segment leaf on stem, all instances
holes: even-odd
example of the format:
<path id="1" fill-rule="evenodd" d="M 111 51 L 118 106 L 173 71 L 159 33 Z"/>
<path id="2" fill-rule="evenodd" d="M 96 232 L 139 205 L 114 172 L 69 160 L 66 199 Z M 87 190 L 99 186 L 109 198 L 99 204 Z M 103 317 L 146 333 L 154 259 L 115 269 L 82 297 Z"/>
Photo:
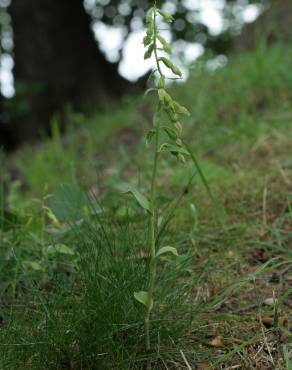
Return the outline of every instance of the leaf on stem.
<path id="1" fill-rule="evenodd" d="M 146 135 L 146 145 L 148 146 L 151 142 L 154 136 L 155 136 L 156 130 L 154 129 L 152 129 L 148 131 Z"/>
<path id="2" fill-rule="evenodd" d="M 145 97 L 147 95 L 151 92 L 155 92 L 158 90 L 154 88 L 150 88 L 146 90 L 144 94 Z"/>
<path id="3" fill-rule="evenodd" d="M 186 163 L 186 161 L 184 155 L 180 153 L 177 153 L 176 156 L 177 160 L 184 164 Z"/>
<path id="4" fill-rule="evenodd" d="M 164 143 L 160 146 L 159 151 L 159 152 L 164 151 L 168 151 L 174 154 L 180 153 L 185 155 L 189 155 L 188 151 L 185 149 L 177 145 L 172 144 L 168 143 Z"/>
<path id="5" fill-rule="evenodd" d="M 153 299 L 151 298 L 149 298 L 149 293 L 145 291 L 141 291 L 139 292 L 134 292 L 134 298 L 139 302 L 145 306 L 146 308 L 151 310 L 153 307 Z"/>
<path id="6" fill-rule="evenodd" d="M 44 206 L 43 209 L 48 218 L 52 223 L 54 227 L 59 228 L 61 228 L 61 225 L 59 221 L 53 212 L 49 207 Z"/>
<path id="7" fill-rule="evenodd" d="M 161 88 L 157 90 L 159 99 L 163 102 L 164 101 L 166 96 L 168 95 L 164 89 L 162 88 Z"/>
<path id="8" fill-rule="evenodd" d="M 152 40 L 152 37 L 150 35 L 146 34 L 146 35 L 143 39 L 143 43 L 145 47 L 151 44 Z"/>
<path id="9" fill-rule="evenodd" d="M 156 70 L 152 70 L 147 79 L 146 86 L 150 86 L 154 81 L 155 75 Z"/>
<path id="10" fill-rule="evenodd" d="M 69 247 L 64 244 L 59 243 L 59 244 L 52 245 L 48 246 L 47 250 L 47 254 L 50 255 L 54 255 L 58 253 L 68 255 L 74 255 L 74 251 Z"/>
<path id="11" fill-rule="evenodd" d="M 175 75 L 179 75 L 177 76 L 182 77 L 182 74 L 179 68 L 172 63 L 168 58 L 164 57 L 160 57 L 159 60 L 160 61 L 162 61 L 168 69 L 169 68 Z"/>
<path id="12" fill-rule="evenodd" d="M 190 116 L 190 113 L 187 108 L 179 104 L 178 102 L 174 101 L 173 100 L 174 107 L 176 112 L 180 114 L 183 114 L 187 116 Z"/>
<path id="13" fill-rule="evenodd" d="M 181 105 L 172 98 L 165 90 L 165 89 L 158 86 L 157 92 L 158 92 L 159 99 L 163 105 L 163 109 L 165 110 L 169 117 L 172 122 L 177 123 L 178 119 L 178 114 L 184 114 L 188 116 L 190 115 L 189 111 L 183 106 Z"/>
<path id="14" fill-rule="evenodd" d="M 176 130 L 168 126 L 161 126 L 161 129 L 165 131 L 165 132 L 171 140 L 177 140 L 178 137 L 177 132 Z"/>
<path id="15" fill-rule="evenodd" d="M 154 44 L 151 44 L 146 51 L 144 55 L 144 60 L 149 59 L 151 56 L 154 49 Z"/>
<path id="16" fill-rule="evenodd" d="M 26 268 L 32 270 L 41 272 L 45 272 L 45 269 L 41 261 L 40 262 L 32 261 L 26 260 L 28 261 L 23 261 L 22 265 Z"/>
<path id="17" fill-rule="evenodd" d="M 169 44 L 165 39 L 165 38 L 160 35 L 157 35 L 157 38 L 160 42 L 162 46 L 164 51 L 168 53 L 172 52 L 171 51 L 171 48 Z"/>
<path id="18" fill-rule="evenodd" d="M 158 89 L 164 89 L 165 87 L 165 78 L 164 76 L 160 76 L 159 82 L 158 83 L 158 87 L 157 85 Z"/>
<path id="19" fill-rule="evenodd" d="M 174 126 L 176 130 L 178 133 L 179 134 L 183 133 L 182 132 L 182 126 L 180 122 L 178 121 L 176 122 L 175 122 Z"/>
<path id="20" fill-rule="evenodd" d="M 150 203 L 148 199 L 133 186 L 132 186 L 126 191 L 122 193 L 128 194 L 126 193 L 128 193 L 132 194 L 137 202 L 140 206 L 142 208 L 148 212 L 151 213 Z"/>
<path id="21" fill-rule="evenodd" d="M 173 99 L 172 98 L 164 89 L 165 88 L 160 88 L 156 91 L 158 91 L 158 95 L 160 100 L 163 104 L 165 108 L 170 109 L 173 111 L 174 111 Z"/>
<path id="22" fill-rule="evenodd" d="M 176 257 L 178 257 L 178 253 L 176 248 L 174 247 L 169 246 L 165 246 L 165 247 L 160 248 L 156 254 L 156 257 L 158 257 L 164 254 L 171 254 L 175 256 Z"/>
<path id="23" fill-rule="evenodd" d="M 152 23 L 153 21 L 153 15 L 155 10 L 154 7 L 152 7 L 147 11 L 146 18 L 146 24 L 148 25 Z"/>
<path id="24" fill-rule="evenodd" d="M 173 19 L 174 20 L 173 16 L 168 13 L 164 12 L 159 9 L 157 10 L 159 14 L 163 17 L 164 21 L 168 23 L 172 23 Z"/>

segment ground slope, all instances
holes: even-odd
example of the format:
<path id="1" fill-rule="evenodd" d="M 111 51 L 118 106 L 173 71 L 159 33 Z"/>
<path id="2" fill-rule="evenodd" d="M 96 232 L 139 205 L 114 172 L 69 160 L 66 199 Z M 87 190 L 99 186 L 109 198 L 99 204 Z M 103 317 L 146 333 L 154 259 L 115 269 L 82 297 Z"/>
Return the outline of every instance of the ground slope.
<path id="1" fill-rule="evenodd" d="M 292 241 L 292 53 L 285 45 L 276 45 L 269 49 L 263 48 L 232 58 L 224 68 L 210 71 L 203 62 L 193 68 L 189 82 L 171 88 L 173 95 L 191 110 L 192 115 L 185 124 L 185 137 L 191 145 L 213 195 L 213 201 L 209 197 L 201 177 L 191 161 L 183 166 L 170 159 L 163 159 L 159 171 L 160 200 L 162 209 L 173 203 L 173 193 L 178 195 L 177 210 L 164 236 L 165 240 L 175 244 L 187 262 L 168 280 L 175 291 L 187 286 L 188 295 L 183 305 L 176 303 L 181 321 L 185 320 L 189 308 L 192 312 L 191 324 L 181 331 L 170 322 L 165 341 L 152 354 L 155 369 L 209 369 L 290 369 L 292 352 L 291 316 L 292 302 L 291 253 Z M 135 286 L 135 274 L 143 272 L 143 265 L 125 268 L 125 275 L 119 275 L 117 281 L 129 280 L 123 291 L 129 299 L 121 297 L 117 304 L 125 316 L 117 311 L 112 300 L 98 312 L 117 326 L 129 320 L 128 329 L 112 334 L 111 340 L 100 337 L 99 330 L 106 328 L 106 318 L 93 330 L 88 316 L 93 315 L 95 302 L 99 299 L 103 302 L 107 295 L 98 295 L 88 276 L 79 282 L 79 258 L 72 257 L 80 246 L 71 234 L 66 234 L 74 212 L 84 204 L 77 184 L 105 205 L 119 221 L 135 225 L 135 240 L 128 238 L 126 244 L 134 248 L 134 259 L 144 260 L 143 229 L 143 215 L 119 194 L 125 183 L 139 183 L 142 190 L 148 187 L 151 155 L 142 136 L 151 123 L 152 100 L 140 97 L 135 101 L 125 101 L 117 107 L 106 107 L 104 112 L 88 117 L 78 114 L 71 114 L 67 136 L 61 138 L 58 131 L 58 122 L 54 121 L 54 138 L 38 147 L 22 149 L 8 159 L 5 175 L 8 195 L 6 201 L 11 213 L 4 212 L 11 220 L 2 227 L 0 252 L 3 256 L 1 264 L 1 307 L 3 322 L 1 331 L 2 369 L 16 369 L 22 361 L 22 368 L 99 369 L 109 368 L 114 369 L 143 369 L 142 334 L 133 323 L 141 321 L 141 312 L 130 300 Z M 162 311 L 178 293 L 173 296 L 167 294 L 157 310 L 167 319 L 171 313 Z M 47 251 L 55 240 L 61 245 L 58 256 L 47 258 Z M 63 305 L 53 297 L 55 291 L 65 297 L 73 293 L 74 300 Z M 61 183 L 67 184 L 65 190 L 57 190 L 58 206 L 49 200 Z M 91 292 L 88 297 L 75 288 L 82 284 Z M 44 206 L 49 206 L 59 220 L 54 218 Z M 122 267 L 112 267 L 106 273 L 111 274 Z M 162 327 L 157 324 L 154 342 Z M 103 353 L 94 353 L 102 348 L 101 342 L 105 345 Z M 87 349 L 89 340 L 97 345 Z M 57 289 L 54 282 L 60 274 L 60 278 Z M 127 259 L 115 263 L 119 264 L 132 259 L 127 255 Z M 37 332 L 41 340 L 33 340 Z M 134 335 L 135 346 L 129 338 Z M 54 316 L 54 325 L 48 318 Z M 63 319 L 64 330 L 59 328 Z M 161 290 L 166 289 L 160 280 Z M 77 326 L 78 320 L 85 325 Z M 82 302 L 82 311 L 77 302 Z"/>

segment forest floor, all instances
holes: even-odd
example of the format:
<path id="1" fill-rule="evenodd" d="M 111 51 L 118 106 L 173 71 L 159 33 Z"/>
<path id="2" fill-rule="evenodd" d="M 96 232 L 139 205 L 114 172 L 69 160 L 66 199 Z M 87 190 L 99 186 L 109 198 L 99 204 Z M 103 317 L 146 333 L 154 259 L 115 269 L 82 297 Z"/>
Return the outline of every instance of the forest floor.
<path id="1" fill-rule="evenodd" d="M 232 57 L 225 67 L 212 71 L 201 65 L 193 69 L 187 83 L 171 87 L 172 94 L 193 113 L 185 123 L 184 136 L 193 149 L 213 198 L 209 195 L 201 176 L 189 160 L 185 166 L 168 157 L 163 158 L 159 170 L 160 225 L 167 225 L 161 228 L 161 242 L 175 246 L 179 252 L 178 259 L 164 258 L 159 267 L 151 334 L 152 352 L 145 355 L 143 331 L 143 309 L 133 300 L 133 291 L 141 290 L 145 282 L 146 247 L 145 240 L 147 221 L 145 215 L 122 191 L 129 184 L 136 184 L 143 193 L 148 188 L 152 151 L 146 147 L 144 135 L 151 122 L 153 104 L 151 98 L 128 98 L 118 105 L 106 107 L 104 112 L 86 116 L 80 113 L 70 115 L 66 136 L 61 137 L 56 118 L 52 123 L 54 137 L 39 146 L 23 148 L 3 161 L 5 170 L 2 174 L 5 197 L 1 212 L 0 237 L 0 369 L 81 369 L 114 370 L 145 369 L 145 358 L 151 358 L 153 369 L 292 369 L 292 78 L 292 51 L 281 45 L 268 49 L 262 49 Z"/>

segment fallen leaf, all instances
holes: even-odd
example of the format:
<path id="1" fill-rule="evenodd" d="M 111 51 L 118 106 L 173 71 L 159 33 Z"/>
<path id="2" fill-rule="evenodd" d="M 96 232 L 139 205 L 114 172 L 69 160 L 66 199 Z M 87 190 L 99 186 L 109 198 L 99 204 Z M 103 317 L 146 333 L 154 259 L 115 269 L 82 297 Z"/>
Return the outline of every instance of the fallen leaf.
<path id="1" fill-rule="evenodd" d="M 265 299 L 263 303 L 266 305 L 273 306 L 274 306 L 275 302 L 275 299 L 273 297 Z"/>
<path id="2" fill-rule="evenodd" d="M 254 259 L 261 262 L 265 262 L 272 258 L 272 257 L 271 253 L 268 252 L 263 249 L 256 249 L 252 251 L 251 254 Z"/>
<path id="3" fill-rule="evenodd" d="M 226 253 L 227 255 L 227 257 L 233 257 L 234 256 L 234 252 L 231 250 L 230 250 Z"/>
<path id="4" fill-rule="evenodd" d="M 263 317 L 262 320 L 262 322 L 264 325 L 265 326 L 268 328 L 271 328 L 273 325 L 273 318 L 271 317 Z"/>
<path id="5" fill-rule="evenodd" d="M 281 316 L 279 320 L 279 324 L 283 326 L 288 326 L 288 317 L 284 315 L 282 316 Z"/>
<path id="6" fill-rule="evenodd" d="M 211 340 L 208 344 L 213 347 L 222 347 L 224 346 L 223 337 L 221 336 L 217 336 Z"/>
<path id="7" fill-rule="evenodd" d="M 288 342 L 289 339 L 289 335 L 286 333 L 282 332 L 280 338 L 281 343 L 285 343 Z"/>
<path id="8" fill-rule="evenodd" d="M 262 323 L 268 328 L 274 327 L 273 326 L 274 322 L 274 318 L 273 317 L 267 316 L 262 318 Z M 287 326 L 288 324 L 288 320 L 287 316 L 284 315 L 279 318 L 279 324 L 282 326 Z"/>
<path id="9" fill-rule="evenodd" d="M 226 344 L 241 344 L 242 342 L 243 341 L 237 338 L 231 338 L 229 339 L 225 339 L 224 342 Z"/>
<path id="10" fill-rule="evenodd" d="M 211 369 L 208 364 L 198 364 L 197 367 L 198 370 L 210 370 Z"/>

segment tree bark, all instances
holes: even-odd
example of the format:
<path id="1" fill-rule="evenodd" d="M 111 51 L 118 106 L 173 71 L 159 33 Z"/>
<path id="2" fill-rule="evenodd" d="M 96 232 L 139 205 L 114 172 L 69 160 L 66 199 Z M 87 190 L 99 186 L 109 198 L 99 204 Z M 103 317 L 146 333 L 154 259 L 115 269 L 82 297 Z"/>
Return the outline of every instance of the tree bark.
<path id="1" fill-rule="evenodd" d="M 125 93 L 131 84 L 118 75 L 117 65 L 109 63 L 99 49 L 90 28 L 91 19 L 84 10 L 82 0 L 12 0 L 10 8 L 14 32 L 15 54 L 15 64 L 14 73 L 17 90 L 16 102 L 20 102 L 21 112 L 18 111 L 11 126 L 17 142 L 36 138 L 40 133 L 48 130 L 50 118 L 54 112 L 58 112 L 68 105 L 78 109 L 86 105 L 98 102 L 100 104 L 110 97 L 118 97 Z"/>
<path id="2" fill-rule="evenodd" d="M 0 93 L 0 152 L 3 148 L 8 150 L 14 147 L 14 141 L 8 123 L 8 114 L 5 110 L 4 105 L 4 98 L 3 98 Z M 1 173 L 1 168 L 0 171 Z"/>
<path id="3" fill-rule="evenodd" d="M 257 47 L 262 41 L 269 45 L 277 42 L 288 43 L 292 42 L 291 24 L 292 24 L 292 0 L 271 0 L 271 6 L 253 23 L 245 26 L 242 33 L 235 41 L 235 49 L 243 50 L 251 50 Z"/>

